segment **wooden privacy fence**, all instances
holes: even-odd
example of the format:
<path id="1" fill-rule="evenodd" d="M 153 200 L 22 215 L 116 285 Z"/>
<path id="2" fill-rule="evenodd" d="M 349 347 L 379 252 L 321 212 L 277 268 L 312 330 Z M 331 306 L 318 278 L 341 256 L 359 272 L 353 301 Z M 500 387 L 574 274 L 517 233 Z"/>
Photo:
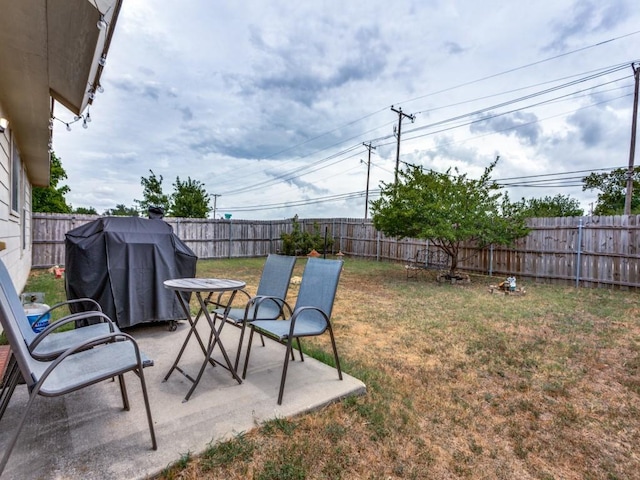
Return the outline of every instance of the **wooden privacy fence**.
<path id="1" fill-rule="evenodd" d="M 600 287 L 640 288 L 640 215 L 625 216 L 536 218 L 527 220 L 531 230 L 528 236 L 519 240 L 510 248 L 497 246 L 480 249 L 467 244 L 462 250 L 458 266 L 461 270 L 487 275 L 523 277 L 537 281 Z M 294 224 L 291 219 L 274 221 L 165 218 L 179 237 L 202 259 L 264 256 L 280 251 L 282 247 L 281 233 L 291 233 Z M 382 261 L 404 262 L 413 257 L 418 249 L 435 249 L 428 241 L 416 239 L 400 239 L 389 237 L 375 230 L 370 220 L 342 218 L 326 219 L 298 219 L 301 229 L 312 233 L 316 231 L 333 240 L 330 253 L 341 251 L 347 256 Z M 33 267 L 38 268 L 64 264 L 65 232 L 99 218 L 93 215 L 44 214 L 33 213 Z"/>

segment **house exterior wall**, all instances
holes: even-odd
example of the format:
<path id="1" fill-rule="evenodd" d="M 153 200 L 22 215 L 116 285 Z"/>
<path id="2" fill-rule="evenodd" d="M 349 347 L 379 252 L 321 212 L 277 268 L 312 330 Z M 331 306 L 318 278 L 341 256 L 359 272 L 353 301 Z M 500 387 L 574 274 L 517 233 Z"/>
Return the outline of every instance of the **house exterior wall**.
<path id="1" fill-rule="evenodd" d="M 0 257 L 7 267 L 18 291 L 22 291 L 26 283 L 31 267 L 32 252 L 31 203 L 32 186 L 14 143 L 10 125 L 7 129 L 0 134 L 0 241 L 4 249 L 0 251 Z"/>

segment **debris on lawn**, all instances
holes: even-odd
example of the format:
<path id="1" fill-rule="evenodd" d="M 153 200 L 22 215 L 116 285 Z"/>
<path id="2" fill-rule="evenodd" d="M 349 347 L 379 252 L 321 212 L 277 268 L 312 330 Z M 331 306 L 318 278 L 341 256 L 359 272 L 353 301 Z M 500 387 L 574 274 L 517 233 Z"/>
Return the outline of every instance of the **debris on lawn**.
<path id="1" fill-rule="evenodd" d="M 455 272 L 451 273 L 450 271 L 443 270 L 438 273 L 436 278 L 438 282 L 450 282 L 451 284 L 464 283 L 470 283 L 470 277 L 468 274 L 460 272 Z"/>
<path id="2" fill-rule="evenodd" d="M 526 291 L 524 288 L 516 286 L 516 277 L 507 277 L 506 280 L 496 285 L 489 285 L 489 289 L 490 293 L 501 293 L 505 295 L 525 295 Z"/>
<path id="3" fill-rule="evenodd" d="M 58 265 L 55 265 L 49 269 L 49 272 L 55 275 L 55 278 L 62 278 L 63 274 L 64 274 L 65 268 Z"/>

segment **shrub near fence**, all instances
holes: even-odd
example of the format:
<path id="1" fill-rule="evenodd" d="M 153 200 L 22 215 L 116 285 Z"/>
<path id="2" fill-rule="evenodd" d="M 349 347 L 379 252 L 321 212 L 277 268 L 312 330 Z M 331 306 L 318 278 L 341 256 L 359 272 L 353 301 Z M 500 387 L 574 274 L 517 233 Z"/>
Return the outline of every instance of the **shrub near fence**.
<path id="1" fill-rule="evenodd" d="M 463 248 L 459 268 L 465 271 L 502 277 L 513 276 L 546 282 L 594 287 L 640 288 L 640 215 L 626 216 L 537 218 L 529 219 L 530 235 L 517 241 L 513 248 L 499 247 L 480 249 L 471 244 Z M 282 250 L 281 233 L 291 233 L 293 226 L 292 219 L 271 221 L 165 218 L 180 238 L 202 259 L 265 256 Z M 329 254 L 341 251 L 347 256 L 383 261 L 405 262 L 414 257 L 417 250 L 426 248 L 432 251 L 434 247 L 424 240 L 391 238 L 375 230 L 370 220 L 342 218 L 326 219 L 298 219 L 301 228 L 311 233 L 318 227 L 321 234 L 334 239 Z M 96 219 L 95 215 L 74 215 L 33 213 L 33 267 L 40 268 L 64 264 L 64 248 L 65 232 Z"/>

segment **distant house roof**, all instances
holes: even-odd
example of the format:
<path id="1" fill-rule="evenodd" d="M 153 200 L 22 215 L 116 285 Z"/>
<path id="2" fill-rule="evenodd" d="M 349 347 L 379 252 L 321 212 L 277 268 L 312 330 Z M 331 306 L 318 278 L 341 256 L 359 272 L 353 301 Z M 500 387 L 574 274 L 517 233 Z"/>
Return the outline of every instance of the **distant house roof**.
<path id="1" fill-rule="evenodd" d="M 49 149 L 50 137 L 49 120 L 53 113 L 54 99 L 76 115 L 80 115 L 92 100 L 91 92 L 99 85 L 103 66 L 100 61 L 107 53 L 120 9 L 123 0 L 0 0 L 0 111 L 9 121 L 31 181 L 35 186 L 49 186 L 50 165 Z M 103 15 L 105 23 L 105 29 L 99 29 L 97 25 Z"/>

